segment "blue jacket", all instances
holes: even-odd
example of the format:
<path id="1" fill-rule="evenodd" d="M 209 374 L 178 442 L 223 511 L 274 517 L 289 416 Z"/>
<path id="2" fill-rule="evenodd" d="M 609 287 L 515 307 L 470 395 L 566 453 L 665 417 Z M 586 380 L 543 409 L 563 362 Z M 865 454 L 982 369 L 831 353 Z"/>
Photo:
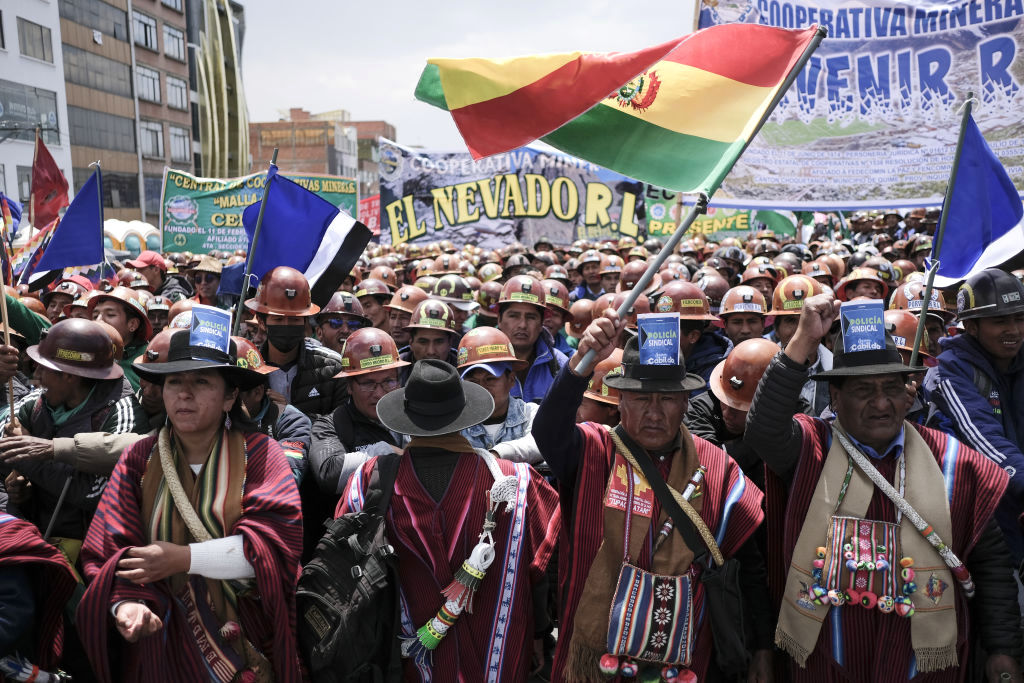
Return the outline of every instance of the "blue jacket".
<path id="1" fill-rule="evenodd" d="M 732 342 L 725 336 L 706 331 L 701 336 L 696 345 L 690 351 L 686 358 L 686 371 L 700 376 L 707 382 L 714 368 L 731 350 L 733 346 Z M 690 392 L 690 396 L 696 396 L 704 392 L 706 388 Z"/>
<path id="2" fill-rule="evenodd" d="M 558 351 L 569 357 L 576 351 L 568 342 L 567 336 L 564 330 L 559 330 L 558 334 L 554 335 L 555 347 Z"/>
<path id="3" fill-rule="evenodd" d="M 1024 351 L 1020 351 L 1006 374 L 995 370 L 979 343 L 970 335 L 963 334 L 940 340 L 941 351 L 937 366 L 929 369 L 924 384 L 927 399 L 933 402 L 953 421 L 958 438 L 1002 466 L 1010 476 L 1009 493 L 1019 504 L 1024 498 L 1024 455 L 1021 448 L 1021 439 L 1024 435 Z M 987 395 L 982 395 L 980 387 L 987 388 Z"/>
<path id="4" fill-rule="evenodd" d="M 584 282 L 570 292 L 570 300 L 575 301 L 583 299 L 595 300 L 605 293 L 603 289 L 597 293 L 591 293 L 585 282 Z"/>
<path id="5" fill-rule="evenodd" d="M 545 396 L 559 370 L 567 363 L 567 356 L 553 347 L 550 334 L 543 330 L 535 345 L 535 358 L 529 370 L 524 384 L 517 380 L 510 393 L 512 397 L 520 398 L 525 401 L 539 403 Z"/>
<path id="6" fill-rule="evenodd" d="M 526 436 L 530 431 L 535 413 L 537 408 L 536 404 L 528 404 L 519 398 L 511 397 L 509 403 L 505 420 L 493 438 L 489 436 L 482 423 L 462 430 L 462 435 L 466 437 L 474 448 L 491 449 L 497 444 Z"/>

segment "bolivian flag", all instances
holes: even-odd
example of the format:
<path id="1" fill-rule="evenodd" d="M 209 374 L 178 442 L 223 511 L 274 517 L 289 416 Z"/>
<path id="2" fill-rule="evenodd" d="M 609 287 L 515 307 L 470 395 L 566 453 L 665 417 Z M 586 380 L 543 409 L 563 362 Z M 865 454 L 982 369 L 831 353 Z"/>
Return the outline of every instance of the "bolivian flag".
<path id="1" fill-rule="evenodd" d="M 667 189 L 712 194 L 780 99 L 788 78 L 804 54 L 816 47 L 817 27 L 796 31 L 749 24 L 727 24 L 707 28 L 674 41 L 634 53 L 570 54 L 523 57 L 509 60 L 455 59 L 430 59 L 416 89 L 417 98 L 450 111 L 474 159 L 505 152 L 539 138 L 561 150 L 623 174 Z"/>

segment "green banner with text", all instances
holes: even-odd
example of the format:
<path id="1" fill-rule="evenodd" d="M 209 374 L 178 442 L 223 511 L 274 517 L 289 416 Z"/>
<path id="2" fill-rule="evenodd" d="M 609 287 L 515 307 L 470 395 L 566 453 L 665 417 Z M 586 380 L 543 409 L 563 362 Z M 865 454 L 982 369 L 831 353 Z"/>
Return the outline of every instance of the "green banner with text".
<path id="1" fill-rule="evenodd" d="M 262 173 L 231 179 L 198 178 L 187 173 L 165 168 L 161 203 L 160 226 L 164 251 L 206 253 L 212 250 L 232 251 L 238 249 L 247 249 L 248 241 L 242 222 L 242 214 L 246 207 L 259 201 L 262 197 L 266 174 Z M 283 173 L 286 177 L 318 195 L 352 216 L 358 215 L 357 183 L 355 179 L 321 174 L 301 174 Z"/>

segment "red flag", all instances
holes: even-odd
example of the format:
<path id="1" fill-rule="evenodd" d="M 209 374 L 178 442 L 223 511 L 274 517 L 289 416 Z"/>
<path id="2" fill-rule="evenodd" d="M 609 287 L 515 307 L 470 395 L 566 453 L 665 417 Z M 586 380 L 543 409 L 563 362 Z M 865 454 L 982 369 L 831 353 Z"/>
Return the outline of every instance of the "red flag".
<path id="1" fill-rule="evenodd" d="M 58 217 L 59 210 L 69 205 L 68 194 L 69 186 L 65 177 L 44 144 L 37 129 L 36 142 L 31 181 L 30 217 L 33 227 L 46 226 Z"/>

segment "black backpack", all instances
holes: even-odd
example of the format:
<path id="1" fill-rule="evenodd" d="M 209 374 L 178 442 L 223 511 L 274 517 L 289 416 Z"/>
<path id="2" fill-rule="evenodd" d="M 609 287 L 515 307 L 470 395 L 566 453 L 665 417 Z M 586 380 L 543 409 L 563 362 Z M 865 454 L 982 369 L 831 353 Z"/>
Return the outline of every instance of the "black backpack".
<path id="1" fill-rule="evenodd" d="M 377 458 L 365 492 L 363 509 L 325 522 L 326 532 L 318 543 L 313 558 L 302 570 L 296 593 L 298 642 L 313 681 L 317 683 L 363 682 L 372 683 L 399 680 L 401 673 L 398 631 L 400 621 L 397 585 L 397 554 L 386 538 L 384 516 L 389 505 L 400 460 L 397 454 Z"/>

